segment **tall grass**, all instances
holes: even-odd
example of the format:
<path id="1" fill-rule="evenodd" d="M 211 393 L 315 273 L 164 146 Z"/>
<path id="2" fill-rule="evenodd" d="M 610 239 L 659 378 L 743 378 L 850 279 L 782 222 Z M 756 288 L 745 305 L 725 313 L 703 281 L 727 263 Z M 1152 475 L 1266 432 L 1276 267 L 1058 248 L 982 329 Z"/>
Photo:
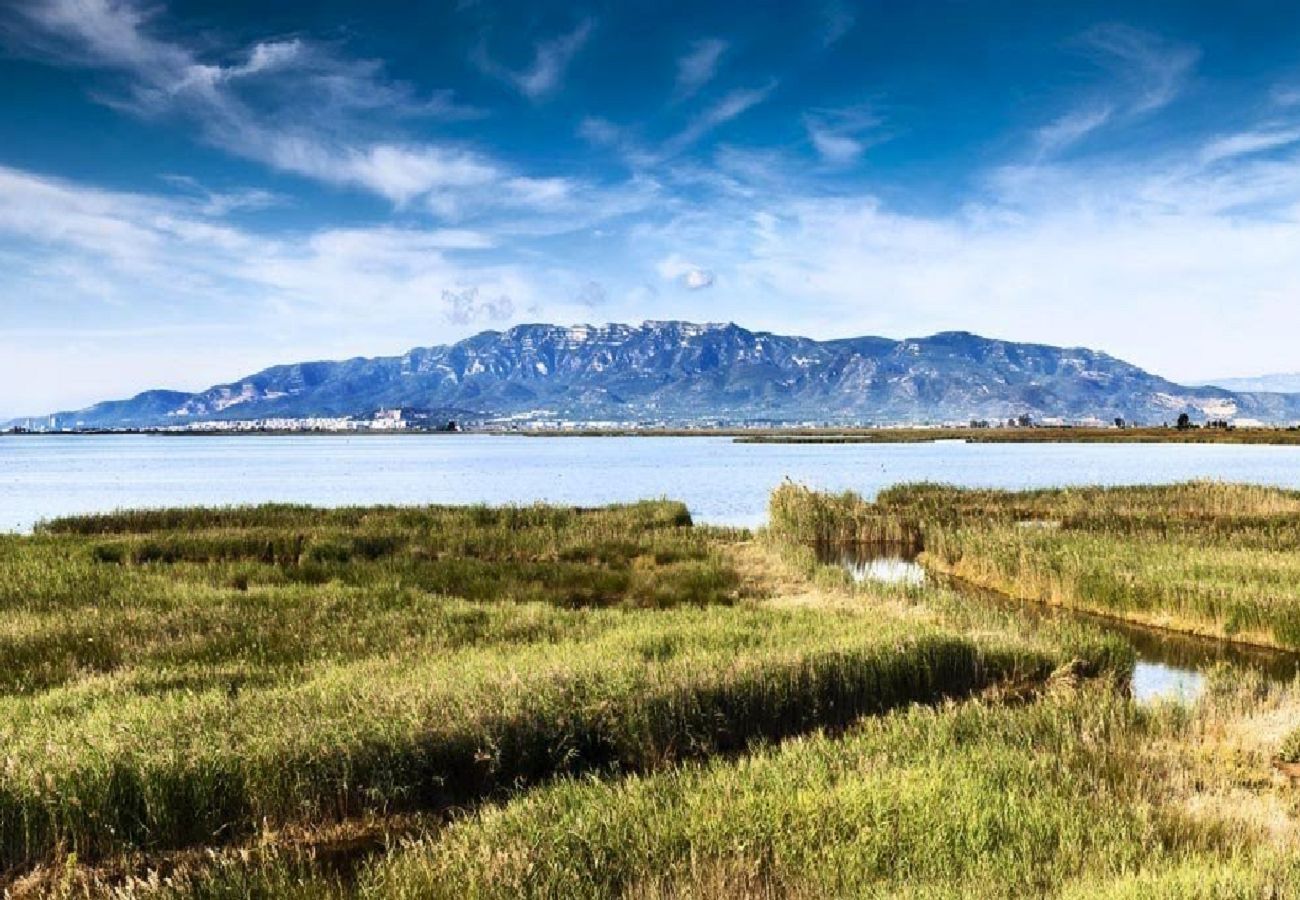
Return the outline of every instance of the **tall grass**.
<path id="1" fill-rule="evenodd" d="M 783 540 L 798 544 L 823 546 L 837 544 L 868 543 L 896 543 L 919 549 L 922 541 L 920 522 L 868 505 L 854 492 L 832 493 L 815 492 L 787 481 L 772 492 L 769 499 L 769 532 Z"/>
<path id="2" fill-rule="evenodd" d="M 1016 597 L 1072 606 L 1166 627 L 1300 650 L 1300 491 L 1205 482 L 1154 487 L 1080 488 L 1013 492 L 959 489 L 935 484 L 907 485 L 883 491 L 873 503 L 851 494 L 825 495 L 792 485 L 783 486 L 772 499 L 771 530 L 778 540 L 808 542 L 871 539 L 882 534 L 910 535 L 925 551 L 926 564 Z"/>
<path id="3" fill-rule="evenodd" d="M 310 511 L 295 507 L 131 513 L 50 522 L 35 536 L 0 541 L 0 839 L 0 870 L 20 871 L 72 851 L 83 863 L 125 852 L 222 845 L 282 827 L 316 828 L 356 817 L 442 811 L 503 796 L 564 773 L 651 771 L 678 761 L 743 751 L 753 743 L 849 724 L 864 714 L 971 693 L 1001 681 L 1039 681 L 1072 655 L 1095 671 L 1125 664 L 1112 646 L 1042 642 L 1007 633 L 974 637 L 896 616 L 769 608 L 746 603 L 731 546 L 741 534 L 691 527 L 680 504 L 651 503 L 597 510 L 447 508 Z"/>
<path id="4" fill-rule="evenodd" d="M 987 609 L 938 584 L 894 590 L 811 580 L 816 542 L 916 541 L 926 562 L 1028 595 L 1136 616 L 1206 616 L 1248 596 L 1236 578 L 1285 597 L 1300 494 L 1220 485 L 1005 493 L 920 485 L 886 491 L 873 503 L 783 486 L 773 498 L 769 542 L 687 525 L 668 503 L 590 511 L 349 510 L 319 516 L 299 508 L 134 514 L 54 523 L 35 537 L 0 543 L 0 565 L 19 577 L 0 589 L 8 637 L 26 653 L 0 708 L 0 868 L 29 869 L 73 851 L 83 863 L 182 848 L 168 877 L 117 887 L 122 898 L 437 897 L 660 898 L 1289 896 L 1300 891 L 1293 841 L 1236 816 L 1247 805 L 1289 823 L 1260 752 L 1237 744 L 1263 710 L 1245 681 L 1230 691 L 1234 719 L 1174 708 L 1138 708 L 1116 690 L 1075 676 L 1131 673 L 1133 649 L 1078 623 L 1025 621 L 1012 609 Z M 356 822 L 420 822 L 418 830 L 339 870 L 320 837 L 298 846 L 273 835 L 343 833 Z M 779 582 L 796 594 L 766 602 L 762 592 Z M 103 636 L 110 650 L 78 650 L 81 638 Z M 43 657 L 75 660 L 39 673 Z M 1216 675 L 1204 704 L 1228 689 Z"/>
<path id="5" fill-rule="evenodd" d="M 724 552 L 735 533 L 692 527 L 680 503 L 649 503 L 601 510 L 438 508 L 321 511 L 317 523 L 301 508 L 194 510 L 101 516 L 50 523 L 37 537 L 0 537 L 0 691 L 28 693 L 61 685 L 87 673 L 198 665 L 285 670 L 319 660 L 357 659 L 379 652 L 428 651 L 474 638 L 477 619 L 498 617 L 489 610 L 447 606 L 446 597 L 495 603 L 545 603 L 570 610 L 598 606 L 663 607 L 733 603 L 741 597 L 740 577 Z M 558 615 L 549 627 L 555 633 L 568 627 Z M 185 530 L 165 530 L 175 522 L 188 523 Z"/>
<path id="6" fill-rule="evenodd" d="M 1016 707 L 969 704 L 940 710 L 917 708 L 864 722 L 843 740 L 809 736 L 735 762 L 724 761 L 610 783 L 569 780 L 481 812 L 376 863 L 359 893 L 373 898 L 576 898 L 709 896 L 782 897 L 1001 897 L 1120 894 L 1175 878 L 1183 885 L 1207 875 L 1220 885 L 1241 885 L 1241 896 L 1281 896 L 1300 887 L 1300 867 L 1273 860 L 1242 833 L 1226 833 L 1179 816 L 1164 803 L 1162 774 L 1147 764 L 1143 749 L 1163 728 L 1111 694 L 1090 692 Z"/>
<path id="7" fill-rule="evenodd" d="M 839 724 L 901 704 L 962 695 L 1002 678 L 1044 677 L 1058 661 L 1028 648 L 978 644 L 954 635 L 887 629 L 871 634 L 840 631 L 857 623 L 817 614 L 717 609 L 627 616 L 595 639 L 518 647 L 471 648 L 437 657 L 379 658 L 320 668 L 301 681 L 270 685 L 157 683 L 109 676 L 28 698 L 0 699 L 0 741 L 7 759 L 0 781 L 0 861 L 9 867 L 39 862 L 61 847 L 90 858 L 126 848 L 167 848 L 232 839 L 269 824 L 324 823 L 362 814 L 447 808 L 568 771 L 650 769 L 677 759 L 743 749 L 751 742 Z"/>

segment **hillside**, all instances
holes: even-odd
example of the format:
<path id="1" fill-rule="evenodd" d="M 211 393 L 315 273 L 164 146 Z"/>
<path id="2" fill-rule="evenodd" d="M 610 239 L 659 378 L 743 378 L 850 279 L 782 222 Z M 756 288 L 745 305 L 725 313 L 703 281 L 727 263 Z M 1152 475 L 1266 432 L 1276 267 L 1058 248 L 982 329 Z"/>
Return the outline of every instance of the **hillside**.
<path id="1" fill-rule="evenodd" d="M 365 416 L 385 407 L 454 410 L 461 418 L 549 418 L 630 422 L 765 422 L 906 423 L 1030 417 L 1167 422 L 1186 412 L 1195 420 L 1246 418 L 1278 423 L 1300 419 L 1300 396 L 1180 386 L 1099 351 L 1000 341 L 958 331 L 905 340 L 863 337 L 823 341 L 751 331 L 733 324 L 647 322 L 642 325 L 573 326 L 521 325 L 503 332 L 487 331 L 451 345 L 416 348 L 401 356 L 281 365 L 195 394 L 158 391 L 56 415 L 60 427 L 138 427 L 211 420 L 243 420 L 276 417 Z"/>

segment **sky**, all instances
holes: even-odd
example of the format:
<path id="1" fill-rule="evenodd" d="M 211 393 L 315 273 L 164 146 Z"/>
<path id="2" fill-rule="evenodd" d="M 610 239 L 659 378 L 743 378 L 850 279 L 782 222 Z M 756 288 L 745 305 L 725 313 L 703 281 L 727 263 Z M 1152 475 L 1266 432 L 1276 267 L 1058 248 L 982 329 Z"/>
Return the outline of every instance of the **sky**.
<path id="1" fill-rule="evenodd" d="M 1180 381 L 1300 369 L 1300 5 L 1293 2 L 943 2 L 508 2 L 202 2 L 169 0 L 0 0 L 0 418 L 77 407 L 154 387 L 200 389 L 280 362 L 394 354 L 524 322 L 734 321 L 746 327 L 823 338 L 873 334 L 902 338 L 949 330 L 1103 350 Z"/>

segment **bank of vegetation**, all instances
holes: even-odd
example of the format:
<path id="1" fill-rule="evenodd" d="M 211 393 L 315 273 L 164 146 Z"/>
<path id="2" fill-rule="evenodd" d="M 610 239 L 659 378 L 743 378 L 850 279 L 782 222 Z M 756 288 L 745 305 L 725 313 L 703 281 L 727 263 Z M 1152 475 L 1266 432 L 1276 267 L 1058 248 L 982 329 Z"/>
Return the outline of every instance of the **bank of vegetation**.
<path id="1" fill-rule="evenodd" d="M 946 428 L 900 428 L 785 430 L 735 435 L 736 443 L 882 444 L 957 441 L 969 443 L 1142 443 L 1294 445 L 1300 444 L 1300 427 L 1131 427 L 1117 428 L 1070 426 L 1018 426 L 1014 427 Z"/>
<path id="2" fill-rule="evenodd" d="M 1013 597 L 1067 606 L 1162 627 L 1293 650 L 1300 644 L 1300 492 L 1266 487 L 1205 482 L 1165 486 L 1055 489 L 1018 492 L 962 489 L 932 484 L 906 485 L 883 491 L 872 503 L 852 494 L 827 495 L 786 484 L 772 496 L 772 529 L 791 540 L 813 544 L 840 541 L 901 542 L 924 554 L 925 565 Z"/>
<path id="3" fill-rule="evenodd" d="M 1289 751 L 1284 729 L 1250 727 L 1300 714 L 1293 692 L 1225 669 L 1197 708 L 1139 707 L 1126 694 L 1134 653 L 1123 640 L 1083 624 L 1032 619 L 976 603 L 946 585 L 858 585 L 817 557 L 818 542 L 901 541 L 951 571 L 967 556 L 1002 572 L 985 532 L 1019 542 L 1025 559 L 1055 558 L 1043 539 L 1070 540 L 1059 558 L 1109 563 L 1095 537 L 1274 553 L 1300 529 L 1300 496 L 1262 489 L 1207 486 L 1006 495 L 918 485 L 885 493 L 875 503 L 786 485 L 772 495 L 771 525 L 763 534 L 695 526 L 682 505 L 666 501 L 600 508 L 312 508 L 288 506 L 143 511 L 55 520 L 28 536 L 0 537 L 0 880 L 14 896 L 219 897 L 993 897 L 1286 896 L 1300 887 L 1288 785 L 1272 779 Z"/>

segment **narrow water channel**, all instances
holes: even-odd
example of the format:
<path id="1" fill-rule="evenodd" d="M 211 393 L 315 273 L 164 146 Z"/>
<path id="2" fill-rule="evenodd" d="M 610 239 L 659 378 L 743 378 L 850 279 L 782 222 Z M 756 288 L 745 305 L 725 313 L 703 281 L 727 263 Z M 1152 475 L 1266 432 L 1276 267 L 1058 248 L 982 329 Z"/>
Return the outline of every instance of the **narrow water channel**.
<path id="1" fill-rule="evenodd" d="M 1218 639 L 1185 634 L 1127 622 L 1102 615 L 1015 599 L 958 579 L 939 576 L 943 584 L 953 587 L 969 600 L 1003 611 L 1012 609 L 1020 615 L 1039 620 L 1052 619 L 1084 622 L 1124 638 L 1135 648 L 1137 659 L 1131 687 L 1134 698 L 1141 702 L 1169 698 L 1190 702 L 1204 689 L 1207 672 L 1219 663 L 1260 671 L 1268 679 L 1290 681 L 1300 669 L 1300 654 L 1244 645 Z M 920 586 L 936 578 L 922 567 L 913 548 L 892 544 L 855 544 L 818 547 L 818 556 L 821 562 L 840 566 L 857 581 Z"/>

